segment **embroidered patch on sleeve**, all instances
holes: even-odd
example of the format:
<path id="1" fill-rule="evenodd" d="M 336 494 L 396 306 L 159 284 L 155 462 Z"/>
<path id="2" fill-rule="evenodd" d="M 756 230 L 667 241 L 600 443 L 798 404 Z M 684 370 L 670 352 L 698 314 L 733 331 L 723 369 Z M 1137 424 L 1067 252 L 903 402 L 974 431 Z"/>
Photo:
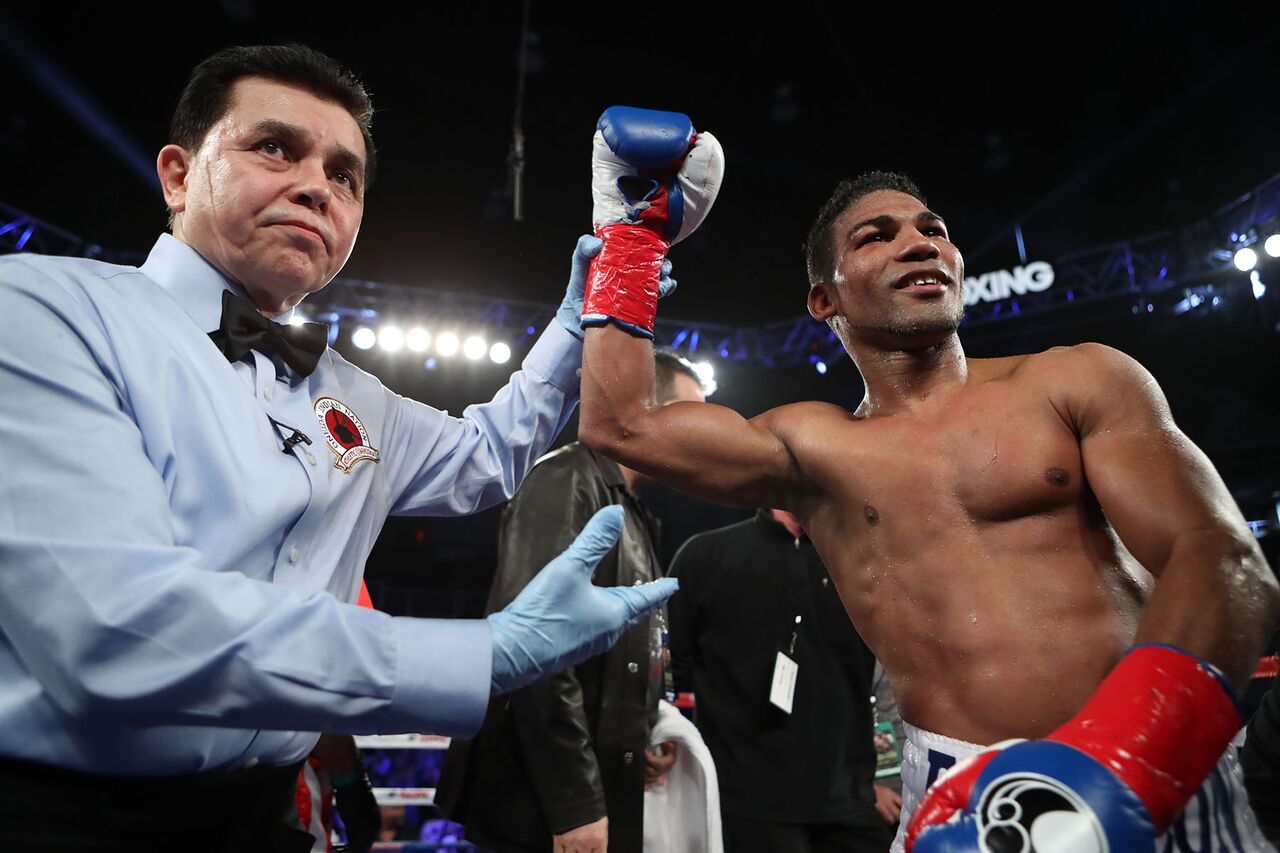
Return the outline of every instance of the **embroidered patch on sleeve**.
<path id="1" fill-rule="evenodd" d="M 327 443 L 337 457 L 334 467 L 349 475 L 354 465 L 363 460 L 380 461 L 379 451 L 371 446 L 366 429 L 356 414 L 341 402 L 331 397 L 321 397 L 315 401 L 314 412 L 320 423 Z"/>

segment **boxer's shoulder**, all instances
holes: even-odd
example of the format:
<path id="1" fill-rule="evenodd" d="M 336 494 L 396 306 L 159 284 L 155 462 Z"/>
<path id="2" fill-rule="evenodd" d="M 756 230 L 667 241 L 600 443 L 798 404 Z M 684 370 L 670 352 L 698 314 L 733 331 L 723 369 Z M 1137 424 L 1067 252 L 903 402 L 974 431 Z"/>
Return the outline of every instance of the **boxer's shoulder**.
<path id="1" fill-rule="evenodd" d="M 788 444 L 800 441 L 812 435 L 815 431 L 827 428 L 856 427 L 865 419 L 839 405 L 818 401 L 804 401 L 776 407 L 754 418 L 753 422 L 768 429 Z"/>
<path id="2" fill-rule="evenodd" d="M 1067 380 L 1107 378 L 1116 378 L 1137 372 L 1145 374 L 1144 370 L 1138 362 L 1118 349 L 1100 343 L 1087 342 L 1074 345 L 1054 347 L 1037 353 L 1019 356 L 1014 359 L 996 359 L 991 361 L 1017 361 L 1017 371 L 1038 377 L 1054 376 Z"/>
<path id="3" fill-rule="evenodd" d="M 1160 415 L 1166 412 L 1167 407 L 1160 387 L 1150 372 L 1132 357 L 1117 349 L 1099 343 L 1083 343 L 1074 346 L 1054 348 L 1028 357 L 1027 385 L 1043 394 L 1074 429 L 1081 430 L 1110 413 L 1129 411 Z"/>
<path id="4" fill-rule="evenodd" d="M 1055 347 L 1041 352 L 1004 358 L 968 360 L 971 384 L 1001 383 L 1012 392 L 1050 401 L 1064 415 L 1083 406 L 1103 402 L 1106 398 L 1126 395 L 1144 390 L 1155 391 L 1159 387 L 1148 371 L 1132 357 L 1112 347 L 1096 343 L 1082 343 L 1077 345 Z"/>

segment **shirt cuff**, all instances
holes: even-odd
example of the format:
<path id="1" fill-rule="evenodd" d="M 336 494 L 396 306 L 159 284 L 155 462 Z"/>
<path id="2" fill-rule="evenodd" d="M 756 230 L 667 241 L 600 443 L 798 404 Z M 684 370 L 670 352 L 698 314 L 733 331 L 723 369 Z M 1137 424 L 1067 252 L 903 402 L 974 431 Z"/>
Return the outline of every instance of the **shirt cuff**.
<path id="1" fill-rule="evenodd" d="M 522 370 L 536 375 L 567 394 L 576 394 L 580 386 L 579 368 L 581 368 L 583 343 L 561 326 L 557 321 L 553 320 L 540 336 L 523 361 Z"/>
<path id="2" fill-rule="evenodd" d="M 434 619 L 396 618 L 393 623 L 395 627 L 397 686 L 384 720 L 385 733 L 419 732 L 469 738 L 479 731 L 489 701 L 492 661 L 492 644 L 489 624 L 483 619 Z"/>

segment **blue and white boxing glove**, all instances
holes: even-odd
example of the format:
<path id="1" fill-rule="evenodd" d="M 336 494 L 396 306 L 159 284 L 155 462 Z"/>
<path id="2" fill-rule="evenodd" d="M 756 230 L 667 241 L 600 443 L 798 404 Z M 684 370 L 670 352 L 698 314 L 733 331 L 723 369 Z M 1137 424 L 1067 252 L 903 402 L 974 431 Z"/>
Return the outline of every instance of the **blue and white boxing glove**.
<path id="1" fill-rule="evenodd" d="M 724 154 L 718 142 L 710 133 L 695 131 L 689 116 L 679 113 L 615 106 L 602 113 L 594 139 L 592 171 L 593 227 L 603 246 L 591 265 L 582 317 L 582 327 L 614 324 L 635 335 L 652 338 L 663 263 L 671 246 L 690 235 L 705 219 L 719 191 L 724 171 Z"/>
<path id="2" fill-rule="evenodd" d="M 664 578 L 634 587 L 595 587 L 590 578 L 599 561 L 615 546 L 624 525 L 624 510 L 614 505 L 596 513 L 568 549 L 551 561 L 505 609 L 486 617 L 491 629 L 493 652 L 491 696 L 506 693 L 582 662 L 611 648 L 626 630 L 642 622 L 678 590 L 676 579 Z"/>
<path id="3" fill-rule="evenodd" d="M 937 784 L 946 786 L 932 801 L 935 805 L 947 800 L 946 791 L 965 791 L 966 804 L 955 821 L 930 824 L 913 816 L 906 849 L 915 853 L 1142 853 L 1154 853 L 1156 830 L 1140 799 L 1101 764 L 1068 746 L 1048 741 L 1017 741 L 975 756 L 973 762 L 959 765 Z"/>
<path id="4" fill-rule="evenodd" d="M 909 823 L 905 849 L 912 853 L 1153 853 L 1156 838 L 1168 828 L 1216 765 L 1242 724 L 1233 691 L 1217 668 L 1178 649 L 1161 645 L 1141 645 L 1131 650 L 1106 677 L 1080 712 L 1042 740 L 1002 743 L 958 765 L 932 787 Z"/>

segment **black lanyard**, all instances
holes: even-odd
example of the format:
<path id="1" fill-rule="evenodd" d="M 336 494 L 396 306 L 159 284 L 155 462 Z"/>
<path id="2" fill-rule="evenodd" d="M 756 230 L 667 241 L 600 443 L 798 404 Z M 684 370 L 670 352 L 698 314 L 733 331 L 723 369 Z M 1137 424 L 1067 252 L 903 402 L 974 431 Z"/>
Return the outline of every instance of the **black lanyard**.
<path id="1" fill-rule="evenodd" d="M 784 561 L 784 590 L 789 608 L 789 612 L 793 614 L 793 618 L 790 624 L 791 633 L 789 642 L 785 646 L 787 656 L 795 660 L 795 648 L 798 638 L 798 633 L 802 620 L 801 608 L 797 604 L 798 597 L 793 592 L 795 585 L 792 575 L 797 571 L 801 574 L 802 587 L 800 592 L 801 600 L 803 595 L 808 592 L 808 574 L 806 562 L 798 555 L 801 548 L 801 542 L 800 538 L 793 537 L 793 548 L 796 555 L 795 560 L 787 557 Z M 793 562 L 799 563 L 793 567 Z"/>

